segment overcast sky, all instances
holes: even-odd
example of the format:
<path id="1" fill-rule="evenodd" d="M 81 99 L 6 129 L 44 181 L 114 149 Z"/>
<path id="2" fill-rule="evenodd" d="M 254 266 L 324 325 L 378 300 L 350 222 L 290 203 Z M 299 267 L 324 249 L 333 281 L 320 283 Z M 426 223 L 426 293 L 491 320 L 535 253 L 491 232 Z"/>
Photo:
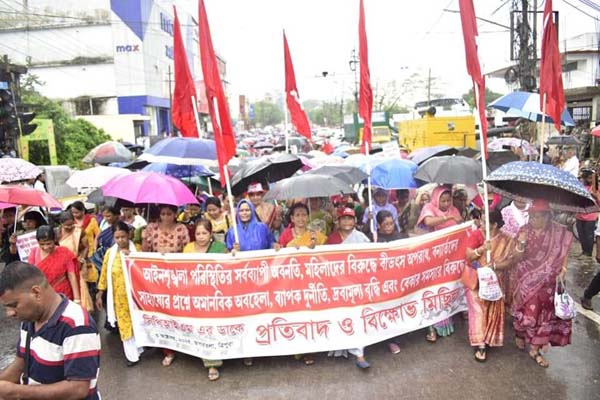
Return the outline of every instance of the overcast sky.
<path id="1" fill-rule="evenodd" d="M 284 84 L 282 31 L 285 27 L 295 69 L 301 99 L 339 99 L 342 88 L 346 97 L 350 96 L 354 80 L 348 65 L 352 49 L 358 46 L 358 0 L 205 0 L 215 48 L 226 59 L 231 95 L 245 94 L 252 99 L 259 99 L 267 92 L 282 90 Z M 466 72 L 459 14 L 442 11 L 443 9 L 458 10 L 458 0 L 364 0 L 372 86 L 394 80 L 401 81 L 414 72 L 426 75 L 428 69 L 444 83 L 443 90 L 447 96 L 457 96 L 469 90 L 470 82 Z M 505 66 L 509 61 L 509 30 L 495 25 L 479 21 L 480 41 L 480 57 L 484 70 L 489 71 Z M 587 16 L 562 0 L 554 0 L 554 9 L 560 12 L 560 41 L 579 34 L 599 30 L 596 20 Z M 474 0 L 477 16 L 492 20 L 504 25 L 509 25 L 510 0 Z M 598 13 L 578 0 L 569 0 L 570 3 L 593 16 L 600 17 Z M 197 1 L 182 0 L 191 12 Z M 538 10 L 543 11 L 544 0 L 539 0 Z M 329 71 L 329 78 L 323 79 L 321 71 Z"/>

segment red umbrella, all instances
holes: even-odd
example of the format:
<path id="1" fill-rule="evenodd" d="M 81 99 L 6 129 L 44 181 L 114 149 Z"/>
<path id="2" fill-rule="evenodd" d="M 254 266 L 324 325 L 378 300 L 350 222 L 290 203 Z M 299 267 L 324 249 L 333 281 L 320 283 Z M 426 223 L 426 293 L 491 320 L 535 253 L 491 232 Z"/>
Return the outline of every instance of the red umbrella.
<path id="1" fill-rule="evenodd" d="M 0 202 L 8 203 L 17 205 L 34 206 L 38 206 L 53 209 L 62 209 L 63 205 L 57 200 L 49 194 L 35 189 L 22 186 L 0 186 Z"/>
<path id="2" fill-rule="evenodd" d="M 600 125 L 597 126 L 590 131 L 591 135 L 596 137 L 600 137 Z"/>

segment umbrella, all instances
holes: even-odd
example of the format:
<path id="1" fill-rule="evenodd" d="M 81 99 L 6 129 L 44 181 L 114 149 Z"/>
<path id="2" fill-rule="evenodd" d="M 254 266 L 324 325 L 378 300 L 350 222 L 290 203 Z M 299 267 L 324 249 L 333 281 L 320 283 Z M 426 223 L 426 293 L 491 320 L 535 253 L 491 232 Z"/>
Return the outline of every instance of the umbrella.
<path id="1" fill-rule="evenodd" d="M 95 167 L 74 172 L 66 182 L 66 184 L 74 188 L 82 188 L 86 187 L 91 188 L 97 188 L 103 185 L 109 180 L 116 176 L 131 174 L 130 170 L 123 168 L 104 166 L 97 166 Z"/>
<path id="2" fill-rule="evenodd" d="M 337 178 L 343 181 L 347 184 L 352 185 L 358 183 L 362 181 L 369 176 L 357 167 L 346 165 L 325 165 L 314 169 L 313 169 L 306 173 L 306 175 L 318 175 L 329 176 Z"/>
<path id="3" fill-rule="evenodd" d="M 352 193 L 354 192 L 350 185 L 337 177 L 314 174 L 307 174 L 291 177 L 282 180 L 273 185 L 267 194 L 265 195 L 264 200 L 284 200 L 298 198 L 325 197 L 334 195 Z"/>
<path id="4" fill-rule="evenodd" d="M 110 141 L 101 144 L 92 149 L 82 160 L 83 163 L 92 164 L 107 164 L 115 162 L 126 162 L 132 160 L 133 156 L 131 152 L 122 144 L 118 142 Z"/>
<path id="5" fill-rule="evenodd" d="M 445 145 L 436 145 L 438 146 L 426 147 L 417 149 L 409 155 L 409 159 L 418 165 L 420 165 L 427 160 L 432 157 L 439 156 L 454 155 L 458 153 L 458 149 Z"/>
<path id="6" fill-rule="evenodd" d="M 580 145 L 583 143 L 582 142 L 578 140 L 578 139 L 571 135 L 557 135 L 553 136 L 549 136 L 545 142 L 546 145 L 558 145 L 565 146 Z"/>
<path id="7" fill-rule="evenodd" d="M 488 154 L 487 164 L 489 171 L 493 171 L 497 169 L 503 165 L 515 161 L 519 161 L 519 157 L 513 152 L 509 150 L 502 150 L 500 151 L 489 151 Z"/>
<path id="8" fill-rule="evenodd" d="M 496 138 L 488 143 L 488 150 L 495 151 L 505 150 L 507 148 L 521 148 L 525 156 L 533 155 L 537 155 L 538 151 L 526 140 L 523 139 L 510 137 L 511 138 Z"/>
<path id="9" fill-rule="evenodd" d="M 467 185 L 482 182 L 482 173 L 481 164 L 476 160 L 462 156 L 443 156 L 441 157 L 434 157 L 428 160 L 419 167 L 414 178 L 427 182 L 433 182 L 441 184 L 463 184 Z"/>
<path id="10" fill-rule="evenodd" d="M 382 188 L 387 190 L 416 188 L 418 183 L 413 179 L 418 167 L 416 163 L 408 160 L 398 159 L 389 159 L 378 163 L 371 169 L 371 182 L 372 186 Z"/>
<path id="11" fill-rule="evenodd" d="M 541 122 L 543 119 L 543 114 L 540 108 L 540 98 L 538 93 L 533 93 L 516 91 L 503 96 L 490 103 L 489 107 L 498 109 L 507 113 L 508 115 L 525 118 L 534 121 Z M 561 116 L 561 124 L 568 126 L 575 126 L 575 123 L 566 108 Z M 555 122 L 546 114 L 545 121 L 551 123 Z"/>
<path id="12" fill-rule="evenodd" d="M 180 181 L 175 178 L 166 175 L 153 172 L 145 172 L 139 171 L 128 175 L 118 176 L 112 179 L 102 187 L 102 191 L 105 196 L 110 196 L 129 201 L 136 204 L 141 203 L 155 203 L 179 206 L 187 204 L 197 204 L 198 202 L 193 193 Z"/>
<path id="13" fill-rule="evenodd" d="M 0 186 L 0 202 L 19 205 L 44 207 L 52 209 L 62 209 L 63 207 L 61 203 L 49 194 L 45 192 L 23 186 L 11 185 L 6 186 Z"/>
<path id="14" fill-rule="evenodd" d="M 504 165 L 494 171 L 487 177 L 486 181 L 493 191 L 510 198 L 540 198 L 548 200 L 556 209 L 571 212 L 579 212 L 586 213 L 598 211 L 598 207 L 591 195 L 575 176 L 550 165 L 533 162 L 526 162 L 516 161 Z"/>
<path id="15" fill-rule="evenodd" d="M 138 160 L 142 160 L 152 162 L 168 163 L 182 165 L 217 165 L 217 158 L 215 142 L 212 140 L 177 137 L 163 139 L 155 144 L 138 157 Z"/>
<path id="16" fill-rule="evenodd" d="M 176 178 L 180 178 L 196 176 L 210 176 L 214 175 L 208 168 L 201 165 L 181 165 L 165 163 L 151 163 L 141 169 L 141 171 L 150 172 L 155 172 L 171 176 Z"/>
<path id="17" fill-rule="evenodd" d="M 267 157 L 262 157 L 258 159 L 247 162 L 235 173 L 231 180 L 232 192 L 235 195 L 244 193 L 247 189 L 248 185 L 254 182 L 269 183 L 275 182 L 291 176 L 304 166 L 301 159 L 295 155 L 284 153 Z"/>
<path id="18" fill-rule="evenodd" d="M 456 155 L 462 156 L 470 158 L 474 158 L 479 155 L 479 151 L 476 150 L 468 147 L 460 147 L 456 149 L 458 150 L 458 151 Z"/>
<path id="19" fill-rule="evenodd" d="M 600 125 L 597 126 L 591 130 L 590 134 L 593 136 L 598 137 L 600 137 Z"/>
<path id="20" fill-rule="evenodd" d="M 0 210 L 4 210 L 5 209 L 18 207 L 17 205 L 9 203 L 0 202 Z"/>
<path id="21" fill-rule="evenodd" d="M 43 170 L 35 165 L 25 160 L 18 158 L 12 158 L 6 157 L 4 158 L 0 158 L 0 183 L 5 183 L 37 178 L 36 177 L 43 173 Z"/>
<path id="22" fill-rule="evenodd" d="M 263 142 L 259 142 L 255 144 L 252 146 L 254 149 L 258 149 L 273 148 L 274 146 L 274 145 L 268 142 L 264 141 Z"/>
<path id="23" fill-rule="evenodd" d="M 322 157 L 316 157 L 312 159 L 311 158 L 311 162 L 315 167 L 317 166 L 330 165 L 340 165 L 345 164 L 344 162 L 344 158 L 343 158 L 334 154 Z"/>
<path id="24" fill-rule="evenodd" d="M 89 193 L 85 202 L 100 205 L 115 206 L 118 199 L 115 197 L 109 196 L 105 196 L 101 188 L 97 188 L 97 189 Z"/>

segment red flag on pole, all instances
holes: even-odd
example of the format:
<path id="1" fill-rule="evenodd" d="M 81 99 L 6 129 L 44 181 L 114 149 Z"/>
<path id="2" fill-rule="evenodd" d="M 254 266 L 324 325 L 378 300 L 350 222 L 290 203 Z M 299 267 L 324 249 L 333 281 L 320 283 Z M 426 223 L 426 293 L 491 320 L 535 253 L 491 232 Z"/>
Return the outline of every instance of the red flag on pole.
<path id="1" fill-rule="evenodd" d="M 539 87 L 540 99 L 540 107 L 544 111 L 544 94 L 546 98 L 546 114 L 550 116 L 554 122 L 556 129 L 560 132 L 561 121 L 561 117 L 565 107 L 565 99 L 562 78 L 562 72 L 561 59 L 559 50 L 557 33 L 553 18 L 552 5 L 552 0 L 546 0 L 543 16 L 543 34 L 541 51 L 540 72 L 540 83 Z"/>
<path id="2" fill-rule="evenodd" d="M 474 95 L 477 100 L 477 107 L 480 117 L 480 127 L 482 146 L 482 151 L 486 160 L 487 158 L 487 133 L 488 127 L 486 114 L 485 91 L 485 80 L 481 70 L 478 54 L 477 43 L 478 32 L 477 28 L 475 12 L 472 0 L 459 0 L 459 4 L 465 49 L 467 70 L 473 81 L 474 87 Z"/>
<path id="3" fill-rule="evenodd" d="M 195 113 L 192 103 L 197 98 L 193 79 L 189 67 L 185 49 L 183 42 L 179 21 L 175 6 L 174 7 L 174 31 L 173 35 L 174 39 L 174 72 L 175 84 L 172 103 L 172 116 L 173 122 L 183 137 L 191 137 L 198 138 L 199 136 L 195 119 Z"/>
<path id="4" fill-rule="evenodd" d="M 236 143 L 227 103 L 219 72 L 217 61 L 212 42 L 206 11 L 203 0 L 199 0 L 199 38 L 200 54 L 209 111 L 213 128 L 217 154 L 219 163 L 220 179 L 223 186 L 225 186 L 225 167 L 231 158 L 233 158 L 236 152 Z"/>
<path id="5" fill-rule="evenodd" d="M 371 126 L 373 98 L 370 81 L 370 74 L 368 62 L 368 49 L 365 22 L 365 18 L 363 0 L 360 0 L 359 23 L 359 55 L 360 77 L 359 104 L 359 114 L 364 120 L 362 139 L 362 151 L 365 152 L 365 144 L 370 150 L 372 141 Z"/>
<path id="6" fill-rule="evenodd" d="M 286 36 L 284 30 L 283 34 L 284 50 L 285 72 L 285 81 L 286 101 L 288 109 L 290 113 L 292 123 L 296 129 L 298 133 L 311 140 L 312 138 L 309 122 L 305 112 L 302 108 L 300 101 L 296 82 L 294 69 Z"/>

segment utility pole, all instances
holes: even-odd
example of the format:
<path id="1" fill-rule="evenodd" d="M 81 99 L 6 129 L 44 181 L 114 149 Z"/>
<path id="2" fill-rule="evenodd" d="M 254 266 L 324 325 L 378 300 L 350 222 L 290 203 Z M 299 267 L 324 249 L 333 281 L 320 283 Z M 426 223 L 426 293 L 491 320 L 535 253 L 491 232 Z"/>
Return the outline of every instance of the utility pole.
<path id="1" fill-rule="evenodd" d="M 428 106 L 430 105 L 431 97 L 431 68 L 429 68 L 428 71 L 428 77 L 427 92 L 427 96 Z"/>
<path id="2" fill-rule="evenodd" d="M 351 53 L 351 58 L 349 64 L 350 70 L 354 72 L 354 85 L 355 87 L 354 92 L 355 106 L 354 104 L 353 121 L 354 135 L 353 142 L 358 144 L 359 138 L 359 130 L 358 107 L 358 85 L 357 64 L 360 62 L 356 56 L 356 49 L 353 49 Z"/>
<path id="3" fill-rule="evenodd" d="M 169 118 L 168 116 L 169 124 L 169 135 L 171 135 L 175 133 L 175 131 L 172 119 L 173 102 L 172 97 L 172 75 L 171 66 L 169 63 L 168 68 L 167 77 L 168 81 L 169 103 Z"/>

